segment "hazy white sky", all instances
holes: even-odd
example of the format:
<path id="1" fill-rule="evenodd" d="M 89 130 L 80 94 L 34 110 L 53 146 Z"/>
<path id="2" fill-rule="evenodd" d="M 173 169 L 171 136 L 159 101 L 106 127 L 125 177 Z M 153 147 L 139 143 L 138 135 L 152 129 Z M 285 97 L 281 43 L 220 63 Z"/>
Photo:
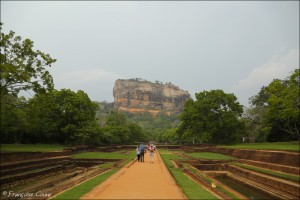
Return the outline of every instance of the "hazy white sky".
<path id="1" fill-rule="evenodd" d="M 23 38 L 28 38 L 34 41 L 35 48 L 47 53 L 58 60 L 52 67 L 50 71 L 53 76 L 56 89 L 69 88 L 75 91 L 81 89 L 88 93 L 92 100 L 103 101 L 101 100 L 113 101 L 112 91 L 115 80 L 119 78 L 142 78 L 151 81 L 171 82 L 183 89 L 189 91 L 192 96 L 197 92 L 214 89 L 221 89 L 229 93 L 234 93 L 243 105 L 248 105 L 248 98 L 258 93 L 261 87 L 270 83 L 273 78 L 284 78 L 290 75 L 290 72 L 299 66 L 299 1 L 246 1 L 221 2 L 217 1 L 168 1 L 164 2 L 154 1 L 111 2 L 91 1 L 67 1 L 63 2 L 53 1 L 48 2 L 40 1 L 1 1 L 1 20 L 4 24 L 3 32 L 14 31 Z"/>

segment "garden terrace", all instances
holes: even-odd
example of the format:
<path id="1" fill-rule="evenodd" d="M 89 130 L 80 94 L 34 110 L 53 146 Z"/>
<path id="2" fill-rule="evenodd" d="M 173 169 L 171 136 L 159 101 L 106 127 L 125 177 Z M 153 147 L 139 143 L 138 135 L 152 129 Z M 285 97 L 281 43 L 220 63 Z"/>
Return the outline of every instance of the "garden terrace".
<path id="1" fill-rule="evenodd" d="M 212 146 L 182 146 L 184 147 L 170 145 L 165 149 L 157 148 L 166 165 L 188 198 L 195 199 L 203 198 L 212 199 L 216 198 L 227 199 L 293 199 L 299 199 L 299 166 L 294 166 L 298 162 L 290 160 L 294 159 L 299 160 L 299 153 L 295 152 L 272 150 L 235 149 Z M 83 146 L 62 151 L 68 152 L 69 156 L 60 156 L 56 157 L 51 154 L 57 152 L 49 152 L 50 157 L 46 157 L 1 163 L 1 199 L 5 198 L 2 192 L 10 190 L 17 192 L 34 192 L 42 190 L 45 193 L 49 192 L 54 195 L 86 180 L 109 170 L 108 174 L 114 173 L 118 168 L 126 159 L 128 161 L 135 157 L 135 151 L 136 146 L 130 145 L 119 146 L 118 144 L 111 146 Z M 278 159 L 282 159 L 281 163 L 273 163 Z M 185 174 L 196 182 L 191 181 Z M 255 194 L 255 198 L 252 198 L 251 194 Z M 251 192 L 247 193 L 248 188 Z"/>
<path id="2" fill-rule="evenodd" d="M 186 157 L 191 155 L 188 153 L 207 152 L 218 153 L 223 155 L 227 155 L 234 158 L 239 159 L 254 161 L 265 163 L 294 167 L 299 168 L 300 163 L 299 154 L 297 150 L 300 148 L 292 142 L 292 146 L 296 146 L 298 147 L 293 147 L 293 151 L 272 150 L 249 149 L 241 149 L 225 147 L 218 147 L 214 145 L 209 145 L 187 146 L 183 146 L 179 148 L 177 146 L 173 149 L 168 147 L 167 149 L 181 151 L 187 153 L 184 156 Z M 280 169 L 279 165 L 277 168 Z M 292 170 L 294 169 L 289 169 Z"/>
<path id="3" fill-rule="evenodd" d="M 1 188 L 10 188 L 15 186 L 24 184 L 29 182 L 47 178 L 67 172 L 75 172 L 73 171 L 81 172 L 90 170 L 94 166 L 95 166 L 107 163 L 117 163 L 124 160 L 120 159 L 85 159 L 77 158 L 79 159 L 68 157 L 61 157 L 57 158 L 51 158 L 44 160 L 45 159 L 31 161 L 21 162 L 10 164 L 6 164 L 1 166 Z"/>
<path id="4" fill-rule="evenodd" d="M 252 193 L 256 195 L 256 198 L 298 199 L 300 197 L 299 190 L 299 166 L 290 166 L 291 164 L 295 165 L 299 159 L 299 153 L 283 151 L 251 150 L 230 149 L 228 150 L 221 148 L 212 147 L 203 149 L 206 150 L 202 152 L 197 152 L 200 148 L 195 149 L 193 148 L 184 148 L 185 152 L 181 151 L 169 151 L 185 159 L 178 159 L 173 161 L 176 168 L 177 167 L 184 168 L 184 172 L 196 181 L 205 187 L 215 192 L 219 196 L 226 199 L 226 193 L 230 193 L 230 194 L 240 198 L 246 195 L 247 198 L 250 198 L 244 190 L 236 191 L 232 188 L 242 187 L 241 183 L 245 186 L 253 189 Z M 219 185 L 221 189 L 221 192 L 210 185 L 213 183 Z M 255 159 L 259 160 L 264 157 L 268 157 L 265 162 L 255 161 Z M 279 158 L 284 159 L 278 164 L 272 163 Z M 220 179 L 224 182 L 229 184 L 230 187 L 217 180 Z M 297 159 L 297 161 L 290 161 L 293 159 Z M 217 152 L 219 153 L 213 153 L 213 151 Z M 244 159 L 237 159 L 241 157 Z"/>
<path id="5" fill-rule="evenodd" d="M 45 193 L 49 192 L 53 195 L 99 174 L 118 166 L 124 162 L 131 154 L 124 150 L 116 152 L 110 153 L 112 156 L 107 158 L 106 155 L 100 152 L 89 152 L 96 155 L 99 157 L 93 158 L 94 157 L 85 158 L 86 149 L 83 149 L 84 153 L 74 154 L 74 150 L 71 156 L 49 157 L 37 159 L 23 160 L 16 162 L 6 162 L 1 164 L 1 199 L 8 198 L 2 192 L 8 190 L 17 193 L 27 192 L 34 193 L 41 190 Z M 25 153 L 33 154 L 30 152 L 23 152 L 20 154 L 27 154 Z"/>

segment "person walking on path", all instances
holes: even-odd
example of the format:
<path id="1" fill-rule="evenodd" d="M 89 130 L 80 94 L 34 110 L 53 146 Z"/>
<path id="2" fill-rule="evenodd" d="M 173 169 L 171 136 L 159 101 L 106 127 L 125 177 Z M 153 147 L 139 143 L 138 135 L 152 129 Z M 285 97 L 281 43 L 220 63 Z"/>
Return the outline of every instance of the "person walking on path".
<path id="1" fill-rule="evenodd" d="M 154 158 L 154 148 L 152 147 L 150 147 L 149 153 L 150 151 L 149 155 L 150 159 L 149 158 L 150 162 L 151 163 L 155 163 L 153 162 Z"/>
<path id="2" fill-rule="evenodd" d="M 140 158 L 141 162 L 144 162 L 144 158 L 145 146 L 144 147 L 143 143 L 141 143 L 140 148 Z"/>
<path id="3" fill-rule="evenodd" d="M 140 155 L 141 149 L 140 151 L 140 146 L 138 143 L 136 150 L 137 158 L 138 162 L 140 162 Z"/>

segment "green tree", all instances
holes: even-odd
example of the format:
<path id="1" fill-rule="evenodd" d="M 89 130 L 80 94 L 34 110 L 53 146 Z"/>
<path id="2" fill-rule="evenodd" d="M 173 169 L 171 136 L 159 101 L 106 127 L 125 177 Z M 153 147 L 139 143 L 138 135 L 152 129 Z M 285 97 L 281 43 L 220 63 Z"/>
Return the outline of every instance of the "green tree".
<path id="1" fill-rule="evenodd" d="M 141 141 L 153 141 L 160 142 L 162 137 L 160 136 L 167 130 L 173 128 L 177 128 L 179 124 L 179 122 L 178 115 L 172 115 L 170 116 L 166 115 L 164 111 L 160 112 L 155 116 L 150 115 L 152 114 L 146 112 L 142 114 L 133 114 L 124 112 L 124 113 L 127 117 L 128 121 L 130 121 L 140 125 L 144 131 L 145 135 Z"/>
<path id="2" fill-rule="evenodd" d="M 254 130 L 258 130 L 258 141 L 264 141 L 262 140 L 273 141 L 282 141 L 299 140 L 299 129 L 300 125 L 299 120 L 299 111 L 300 105 L 299 101 L 300 81 L 299 69 L 295 69 L 292 74 L 292 75 L 283 80 L 277 79 L 273 80 L 268 86 L 263 86 L 258 94 L 250 98 L 251 107 L 250 109 L 255 116 L 256 120 L 252 120 L 249 124 Z M 256 123 L 258 118 L 260 123 Z"/>
<path id="3" fill-rule="evenodd" d="M 112 110 L 108 116 L 107 115 L 106 121 L 106 125 L 115 126 L 125 126 L 127 123 L 127 119 L 125 115 L 115 110 L 113 110 L 113 112 Z"/>
<path id="4" fill-rule="evenodd" d="M 29 39 L 22 40 L 21 36 L 16 36 L 12 30 L 7 34 L 2 32 L 3 23 L 0 23 L 1 34 L 0 35 L 0 70 L 1 78 L 0 82 L 1 86 L 0 90 L 1 100 L 1 134 L 2 142 L 19 142 L 27 140 L 29 139 L 23 136 L 28 134 L 32 125 L 31 124 L 28 115 L 29 110 L 27 102 L 24 98 L 18 98 L 18 95 L 21 90 L 25 91 L 27 90 L 31 90 L 39 94 L 52 90 L 54 86 L 52 77 L 46 68 L 51 66 L 56 60 L 51 58 L 50 55 L 34 49 L 34 43 Z"/>
<path id="5" fill-rule="evenodd" d="M 28 133 L 30 125 L 28 115 L 27 117 L 28 107 L 27 101 L 24 97 L 18 98 L 12 95 L 6 95 L 2 97 L 1 114 L 1 140 L 2 142 L 11 143 L 22 143 L 26 138 L 23 137 Z M 8 102 L 10 103 L 5 103 Z"/>
<path id="6" fill-rule="evenodd" d="M 232 143 L 236 142 L 240 139 L 241 135 L 244 130 L 244 125 L 239 118 L 240 118 L 243 111 L 243 107 L 239 103 L 236 98 L 234 94 L 229 94 L 225 93 L 221 90 L 213 90 L 209 91 L 204 91 L 196 94 L 196 100 L 189 100 L 186 104 L 183 112 L 180 116 L 181 122 L 178 132 L 184 140 L 192 142 L 209 143 L 219 144 Z"/>
<path id="7" fill-rule="evenodd" d="M 48 90 L 52 90 L 54 86 L 52 77 L 45 67 L 50 67 L 56 60 L 51 58 L 49 54 L 45 54 L 39 50 L 34 50 L 34 43 L 29 39 L 22 40 L 21 36 L 15 36 L 15 32 L 11 31 L 7 34 L 2 32 L 2 24 L 1 22 L 0 49 L 0 55 L 1 91 L 1 95 L 11 94 L 16 95 L 22 90 L 32 90 L 37 93 L 44 92 Z"/>
<path id="8" fill-rule="evenodd" d="M 32 143 L 64 143 L 64 138 L 58 139 L 61 137 L 59 124 L 61 124 L 62 119 L 59 111 L 58 110 L 58 105 L 55 105 L 54 94 L 52 94 L 58 91 L 52 91 L 50 92 L 39 95 L 35 95 L 33 98 L 29 99 L 29 111 L 27 114 L 30 119 L 30 131 L 27 135 L 28 140 Z"/>
<path id="9" fill-rule="evenodd" d="M 87 121 L 81 124 L 80 123 L 80 128 L 76 129 L 76 139 L 82 144 L 103 144 L 104 142 L 104 136 L 100 126 L 99 125 L 96 120 L 92 120 L 94 121 Z"/>
<path id="10" fill-rule="evenodd" d="M 129 121 L 128 120 L 125 114 L 119 112 L 115 110 L 114 110 L 110 112 L 110 113 L 106 118 L 106 122 L 102 129 L 105 137 L 106 142 L 110 144 L 129 144 L 135 142 L 143 141 L 147 138 L 144 131 L 138 123 L 136 123 Z"/>
<path id="11" fill-rule="evenodd" d="M 130 122 L 128 122 L 128 126 L 127 124 L 129 135 L 129 142 L 132 143 L 136 142 L 147 141 L 148 139 L 148 138 L 145 132 L 138 123 Z"/>
<path id="12" fill-rule="evenodd" d="M 253 106 L 244 109 L 244 112 L 242 120 L 244 121 L 246 129 L 245 132 L 245 136 L 249 138 L 249 142 L 263 142 L 267 140 L 268 130 L 269 132 L 268 127 L 265 126 L 265 117 L 264 117 L 267 111 L 267 107 L 258 105 L 259 106 Z"/>
<path id="13" fill-rule="evenodd" d="M 180 141 L 178 137 L 177 130 L 179 129 L 175 128 L 169 128 L 171 129 L 167 129 L 160 134 L 158 138 L 159 141 L 164 143 L 175 144 L 180 143 Z"/>
<path id="14" fill-rule="evenodd" d="M 87 94 L 80 90 L 76 93 L 68 89 L 63 89 L 59 91 L 54 90 L 49 93 L 35 96 L 31 101 L 31 111 L 30 115 L 33 116 L 33 122 L 32 133 L 35 133 L 35 138 L 39 138 L 40 142 L 56 142 L 69 144 L 84 143 L 94 134 L 99 130 L 94 125 L 96 110 L 98 109 L 98 105 L 90 100 Z"/>
<path id="15" fill-rule="evenodd" d="M 267 123 L 270 127 L 270 135 L 269 140 L 273 140 L 275 141 L 279 139 L 281 140 L 290 139 L 299 139 L 300 125 L 299 113 L 300 105 L 299 93 L 300 89 L 300 76 L 299 69 L 296 69 L 291 76 L 284 80 L 275 80 L 270 83 L 266 90 L 269 95 L 268 101 L 268 110 L 266 116 Z"/>

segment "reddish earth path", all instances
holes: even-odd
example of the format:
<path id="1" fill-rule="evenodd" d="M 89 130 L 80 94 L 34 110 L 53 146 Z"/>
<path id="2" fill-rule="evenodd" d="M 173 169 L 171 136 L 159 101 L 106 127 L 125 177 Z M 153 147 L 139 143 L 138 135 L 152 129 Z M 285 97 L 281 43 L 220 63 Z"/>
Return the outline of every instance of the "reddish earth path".
<path id="1" fill-rule="evenodd" d="M 101 184 L 97 186 L 92 190 L 80 199 L 186 199 L 180 188 L 177 185 L 164 164 L 158 152 L 156 152 L 154 156 L 154 163 L 149 163 L 149 152 L 145 156 L 145 163 L 138 162 L 130 163 L 125 166 L 121 169 L 115 174 Z"/>

